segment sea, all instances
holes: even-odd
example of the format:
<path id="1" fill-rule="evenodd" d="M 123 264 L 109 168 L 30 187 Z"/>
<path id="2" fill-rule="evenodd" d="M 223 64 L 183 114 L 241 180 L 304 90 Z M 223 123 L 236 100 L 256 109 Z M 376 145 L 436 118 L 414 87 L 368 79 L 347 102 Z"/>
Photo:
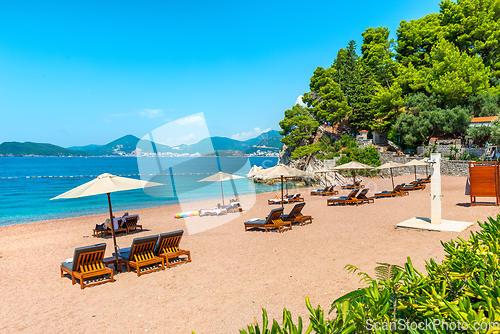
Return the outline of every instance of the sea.
<path id="1" fill-rule="evenodd" d="M 0 226 L 104 213 L 109 212 L 107 194 L 71 199 L 51 199 L 78 186 L 90 181 L 100 174 L 107 173 L 165 184 L 164 186 L 111 193 L 113 211 L 131 211 L 135 209 L 168 205 L 212 199 L 216 205 L 221 199 L 221 183 L 199 181 L 219 171 L 236 175 L 240 178 L 222 182 L 225 200 L 239 196 L 278 190 L 279 185 L 269 186 L 247 180 L 246 175 L 254 165 L 268 168 L 277 164 L 278 157 L 109 157 L 0 157 Z"/>

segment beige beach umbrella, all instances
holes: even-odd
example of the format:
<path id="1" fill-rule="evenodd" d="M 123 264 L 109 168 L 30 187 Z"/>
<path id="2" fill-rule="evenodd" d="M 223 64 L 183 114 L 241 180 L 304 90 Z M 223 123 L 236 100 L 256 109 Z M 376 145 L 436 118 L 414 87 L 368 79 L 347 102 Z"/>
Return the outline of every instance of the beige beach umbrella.
<path id="1" fill-rule="evenodd" d="M 108 173 L 105 173 L 92 180 L 75 188 L 53 198 L 50 200 L 59 199 L 77 198 L 103 194 L 107 194 L 109 207 L 111 226 L 115 251 L 116 260 L 118 261 L 118 255 L 117 246 L 114 229 L 113 216 L 110 197 L 110 193 L 115 192 L 137 189 L 165 185 L 158 183 L 116 176 Z"/>
<path id="2" fill-rule="evenodd" d="M 426 171 L 429 164 L 422 160 L 414 159 L 410 161 L 406 163 L 405 162 L 405 166 L 414 166 L 415 181 L 417 179 L 416 176 L 416 166 L 426 166 Z"/>
<path id="3" fill-rule="evenodd" d="M 219 171 L 219 172 L 213 175 L 198 181 L 196 182 L 220 182 L 221 184 L 222 202 L 224 206 L 224 202 L 223 187 L 222 182 L 235 179 L 239 179 L 243 178 L 243 177 L 235 175 L 222 172 Z"/>
<path id="4" fill-rule="evenodd" d="M 392 171 L 393 168 L 406 167 L 406 165 L 404 164 L 393 162 L 388 162 L 374 169 L 376 170 L 389 169 L 390 171 L 392 181 L 393 189 L 394 191 L 394 181 Z"/>
<path id="5" fill-rule="evenodd" d="M 283 200 L 284 196 L 283 187 L 283 180 L 288 178 L 305 177 L 309 177 L 313 178 L 317 177 L 314 174 L 281 164 L 265 169 L 257 171 L 253 174 L 255 176 L 259 175 L 266 179 L 281 179 L 281 201 L 283 207 Z"/>
<path id="6" fill-rule="evenodd" d="M 355 184 L 355 171 L 358 170 L 370 170 L 374 169 L 374 167 L 355 161 L 351 161 L 351 162 L 341 165 L 337 166 L 333 168 L 332 169 L 336 171 L 339 170 L 350 170 L 353 176 L 353 184 Z"/>

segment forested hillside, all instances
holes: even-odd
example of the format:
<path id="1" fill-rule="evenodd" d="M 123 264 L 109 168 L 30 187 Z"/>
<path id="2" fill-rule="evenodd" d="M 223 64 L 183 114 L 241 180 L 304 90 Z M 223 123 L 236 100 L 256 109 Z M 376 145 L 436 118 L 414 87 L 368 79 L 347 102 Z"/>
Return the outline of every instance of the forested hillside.
<path id="1" fill-rule="evenodd" d="M 293 151 L 300 148 L 293 156 L 298 157 L 318 152 L 319 147 L 312 145 L 318 125 L 328 122 L 333 125 L 340 125 L 346 132 L 357 133 L 361 130 L 375 130 L 387 134 L 390 140 L 409 148 L 428 143 L 432 136 L 463 138 L 467 135 L 473 138 L 489 135 L 500 144 L 500 127 L 497 121 L 492 127 L 467 130 L 471 117 L 499 115 L 500 77 L 500 2 L 492 0 L 469 0 L 455 1 L 445 0 L 440 3 L 440 12 L 430 14 L 417 20 L 401 21 L 396 33 L 396 40 L 391 39 L 389 30 L 385 27 L 367 28 L 362 34 L 361 54 L 357 55 L 356 41 L 346 41 L 347 46 L 339 50 L 330 68 L 317 67 L 310 81 L 310 90 L 302 96 L 306 106 L 296 105 L 286 111 L 284 120 L 280 122 L 282 141 Z"/>

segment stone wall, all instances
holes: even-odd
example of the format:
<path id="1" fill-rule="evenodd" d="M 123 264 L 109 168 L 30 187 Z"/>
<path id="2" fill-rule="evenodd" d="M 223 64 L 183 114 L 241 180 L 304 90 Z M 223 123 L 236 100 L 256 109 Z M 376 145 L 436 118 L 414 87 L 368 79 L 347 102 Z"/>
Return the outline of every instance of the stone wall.
<path id="1" fill-rule="evenodd" d="M 441 159 L 441 175 L 462 176 L 468 176 L 468 161 L 452 161 L 445 159 Z M 414 157 L 410 157 L 407 155 L 398 155 L 394 153 L 390 152 L 384 152 L 380 154 L 380 160 L 382 164 L 390 161 L 395 162 L 401 163 L 403 164 L 416 158 Z M 392 170 L 393 176 L 398 176 L 403 175 L 414 174 L 414 167 L 407 167 L 395 168 Z M 430 173 L 430 167 L 428 167 L 426 171 L 426 166 L 416 166 L 416 169 L 417 174 L 425 175 L 426 173 Z M 381 171 L 381 176 L 386 177 L 390 176 L 389 170 L 385 171 Z M 423 158 L 417 158 L 421 160 Z"/>
<path id="2" fill-rule="evenodd" d="M 341 158 L 339 157 L 333 157 L 333 159 L 327 159 L 323 160 L 323 165 L 325 169 L 330 169 L 336 166 L 336 162 Z"/>
<path id="3" fill-rule="evenodd" d="M 459 152 L 458 151 L 457 155 L 463 155 L 465 151 L 466 152 L 470 155 L 474 157 L 479 158 L 485 154 L 486 148 L 482 147 L 484 148 L 458 148 Z M 442 156 L 449 155 L 451 154 L 451 151 L 450 146 L 444 145 L 436 145 L 436 152 L 438 152 L 442 154 Z M 417 149 L 417 155 L 424 155 L 424 153 L 428 153 L 428 148 L 426 149 L 422 146 L 418 146 Z"/>

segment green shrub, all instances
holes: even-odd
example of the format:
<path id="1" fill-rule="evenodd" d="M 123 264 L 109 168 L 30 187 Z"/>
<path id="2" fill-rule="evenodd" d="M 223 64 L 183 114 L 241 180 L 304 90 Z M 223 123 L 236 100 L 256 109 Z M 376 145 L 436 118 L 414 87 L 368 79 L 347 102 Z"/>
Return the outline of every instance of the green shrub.
<path id="1" fill-rule="evenodd" d="M 345 164 L 351 161 L 355 161 L 376 167 L 381 165 L 379 156 L 378 151 L 375 147 L 369 146 L 362 149 L 355 147 L 349 147 L 340 152 L 344 155 L 337 161 L 337 165 Z"/>
<path id="2" fill-rule="evenodd" d="M 484 223 L 477 222 L 482 229 L 477 232 L 472 232 L 468 241 L 458 237 L 457 241 L 441 242 L 446 254 L 440 265 L 432 259 L 425 263 L 426 274 L 416 271 L 409 257 L 403 268 L 381 262 L 376 269 L 376 278 L 371 277 L 354 266 L 347 265 L 346 270 L 361 276 L 361 280 L 367 284 L 364 288 L 352 291 L 334 301 L 329 312 L 335 314 L 332 319 L 325 318 L 321 307 L 313 308 L 306 297 L 306 304 L 310 314 L 310 325 L 304 333 L 413 333 L 498 333 L 500 329 L 500 245 L 498 237 L 500 233 L 500 214 L 496 219 L 490 218 Z M 257 325 L 248 327 L 251 334 L 264 333 L 302 333 L 302 320 L 299 316 L 299 326 L 294 325 L 289 314 L 285 308 L 282 327 L 274 320 L 271 331 L 267 330 L 267 315 L 264 309 L 265 323 L 262 333 Z M 429 329 L 415 329 L 411 326 L 423 323 L 433 324 L 438 321 L 444 325 Z M 490 331 L 477 327 L 485 324 L 498 327 L 489 327 Z M 453 329 L 458 323 L 467 330 Z M 402 326 L 409 323 L 410 328 Z M 378 329 L 373 327 L 377 323 Z"/>
<path id="3" fill-rule="evenodd" d="M 314 144 L 313 144 L 302 146 L 300 146 L 295 149 L 292 154 L 292 159 L 297 159 L 305 156 L 309 154 L 313 154 L 318 152 L 320 149 L 320 147 L 318 143 Z"/>

